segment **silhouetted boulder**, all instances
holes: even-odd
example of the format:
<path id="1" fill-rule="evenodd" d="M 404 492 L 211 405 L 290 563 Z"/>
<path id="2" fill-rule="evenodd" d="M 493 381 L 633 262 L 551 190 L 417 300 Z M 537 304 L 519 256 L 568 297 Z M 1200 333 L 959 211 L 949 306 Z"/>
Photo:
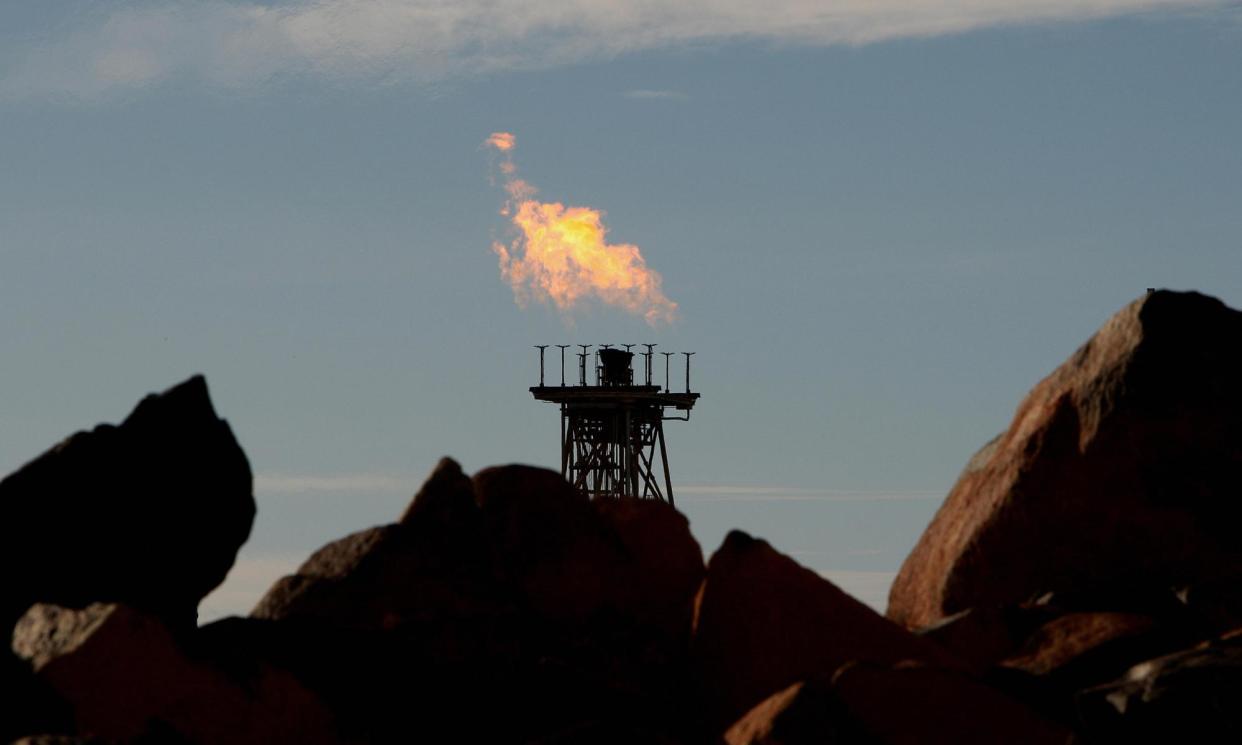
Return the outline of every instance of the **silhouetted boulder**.
<path id="1" fill-rule="evenodd" d="M 618 536 L 609 529 L 588 500 L 555 471 L 523 465 L 510 465 L 487 468 L 474 475 L 474 491 L 482 514 L 497 576 L 523 596 L 531 611 L 549 620 L 576 621 L 614 604 L 624 550 Z"/>
<path id="2" fill-rule="evenodd" d="M 146 397 L 119 426 L 103 424 L 88 432 L 78 432 L 0 482 L 0 608 L 9 626 L 34 601 L 81 606 L 97 601 L 122 602 L 160 615 L 179 630 L 194 628 L 198 601 L 223 580 L 250 531 L 255 512 L 250 466 L 226 422 L 215 416 L 204 379 L 197 376 L 162 393 Z"/>
<path id="3" fill-rule="evenodd" d="M 829 675 L 852 659 L 892 664 L 907 659 L 933 660 L 956 665 L 943 650 L 893 624 L 812 571 L 805 569 L 761 540 L 733 530 L 710 560 L 696 603 L 691 654 L 709 722 L 723 728 L 766 697 L 798 681 Z"/>
<path id="4" fill-rule="evenodd" d="M 502 601 L 485 561 L 455 552 L 446 555 L 440 544 L 416 541 L 407 526 L 396 524 L 363 530 L 328 544 L 314 553 L 293 575 L 279 579 L 250 613 L 255 619 L 312 621 L 342 628 L 365 630 L 391 629 L 429 619 L 445 620 L 494 611 Z"/>
<path id="5" fill-rule="evenodd" d="M 191 657 L 158 618 L 115 604 L 94 604 L 78 611 L 39 603 L 31 607 L 16 625 L 13 637 L 13 651 L 30 662 L 37 675 L 69 703 L 78 731 L 115 741 L 191 742 L 203 745 L 283 742 L 336 743 L 333 720 L 317 698 L 286 673 L 256 662 L 241 679 L 234 679 L 208 662 Z"/>
<path id="6" fill-rule="evenodd" d="M 763 700 L 728 730 L 724 738 L 727 745 L 818 745 L 822 743 L 847 743 L 863 745 L 991 745 L 1002 743 L 1017 745 L 1064 745 L 1071 741 L 1071 733 L 1015 701 L 970 678 L 941 669 L 908 663 L 893 666 L 850 662 L 829 677 L 797 683 Z"/>
<path id="7" fill-rule="evenodd" d="M 1235 535 L 1242 509 L 1242 352 L 1242 314 L 1200 294 L 1158 291 L 1133 302 L 1108 321 L 1082 348 L 1030 392 L 1018 409 L 1009 430 L 983 447 L 972 459 L 900 571 L 891 590 L 888 617 L 915 628 L 972 606 L 1013 604 L 1048 591 L 1095 592 L 1116 584 L 1166 587 L 1210 580 L 1242 570 L 1242 547 Z"/>
<path id="8" fill-rule="evenodd" d="M 209 632 L 295 673 L 341 713 L 346 731 L 367 741 L 400 742 L 409 735 L 400 726 L 416 711 L 420 734 L 431 738 L 488 741 L 570 737 L 580 729 L 659 733 L 676 729 L 679 697 L 685 694 L 685 650 L 693 598 L 703 574 L 702 555 L 684 517 L 664 503 L 631 500 L 587 501 L 555 472 L 524 466 L 490 467 L 463 484 L 456 464 L 446 459 L 437 466 L 399 523 L 361 531 L 328 544 L 271 588 L 247 621 L 213 624 Z M 477 701 L 488 701 L 488 716 L 477 716 Z"/>

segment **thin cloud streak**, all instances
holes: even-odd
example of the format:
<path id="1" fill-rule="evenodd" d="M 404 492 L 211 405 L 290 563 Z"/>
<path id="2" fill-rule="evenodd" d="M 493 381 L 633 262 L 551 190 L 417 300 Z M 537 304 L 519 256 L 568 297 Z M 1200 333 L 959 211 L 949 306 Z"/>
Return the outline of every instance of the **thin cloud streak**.
<path id="1" fill-rule="evenodd" d="M 415 478 L 378 474 L 299 475 L 295 474 L 257 474 L 254 479 L 254 489 L 256 493 L 276 493 L 291 494 L 311 492 L 355 493 L 360 492 L 414 492 L 420 484 Z"/>
<path id="2" fill-rule="evenodd" d="M 662 0 L 633 4 L 588 0 L 568 4 L 549 0 L 289 0 L 272 4 L 218 0 L 155 0 L 141 3 L 112 3 L 113 10 L 82 15 L 75 29 L 10 52 L 0 75 L 0 95 L 10 98 L 33 96 L 89 100 L 115 92 L 145 88 L 173 78 L 189 78 L 225 88 L 246 89 L 285 79 L 304 77 L 342 83 L 431 82 L 517 70 L 541 69 L 688 43 L 705 44 L 744 40 L 809 46 L 858 45 L 895 39 L 955 34 L 983 28 L 1033 23 L 1073 22 L 1159 11 L 1188 12 L 1229 7 L 1220 0 L 950 0 L 936 4 L 918 0 L 773 0 L 759 5 L 745 0 Z"/>
<path id="3" fill-rule="evenodd" d="M 688 99 L 688 95 L 682 92 L 673 90 L 639 89 L 635 89 L 624 92 L 623 97 L 638 100 L 661 100 L 680 101 Z"/>
<path id="4" fill-rule="evenodd" d="M 307 557 L 300 554 L 264 554 L 249 556 L 243 551 L 237 558 L 225 581 L 202 600 L 198 609 L 200 623 L 207 623 L 228 616 L 246 616 L 251 611 L 267 591 L 280 577 L 294 573 Z"/>
<path id="5" fill-rule="evenodd" d="M 921 501 L 942 499 L 944 495 L 939 491 L 872 491 L 813 489 L 776 486 L 714 485 L 685 485 L 674 487 L 674 493 L 679 501 L 696 504 L 705 503 L 819 502 Z"/>

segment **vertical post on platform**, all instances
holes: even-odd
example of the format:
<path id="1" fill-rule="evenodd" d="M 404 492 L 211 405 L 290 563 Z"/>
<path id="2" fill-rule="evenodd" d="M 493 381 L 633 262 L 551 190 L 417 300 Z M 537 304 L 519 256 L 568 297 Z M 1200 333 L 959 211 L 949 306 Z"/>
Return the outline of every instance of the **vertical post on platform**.
<path id="1" fill-rule="evenodd" d="M 587 345 L 579 344 L 578 346 L 584 351 L 579 355 L 580 359 L 580 385 L 585 386 L 587 385 L 586 376 L 586 364 L 587 352 L 591 345 Z"/>
<path id="2" fill-rule="evenodd" d="M 540 363 L 540 367 L 539 386 L 544 388 L 544 363 L 545 359 L 544 357 L 546 348 L 551 345 L 533 345 L 534 347 L 539 349 Z"/>
<path id="3" fill-rule="evenodd" d="M 690 393 L 690 357 L 697 353 L 693 352 L 688 352 L 690 353 L 683 352 L 682 354 L 686 356 L 685 377 L 685 392 Z"/>
<path id="4" fill-rule="evenodd" d="M 572 345 L 559 345 L 555 345 L 560 349 L 561 357 L 561 387 L 565 387 L 565 349 Z"/>

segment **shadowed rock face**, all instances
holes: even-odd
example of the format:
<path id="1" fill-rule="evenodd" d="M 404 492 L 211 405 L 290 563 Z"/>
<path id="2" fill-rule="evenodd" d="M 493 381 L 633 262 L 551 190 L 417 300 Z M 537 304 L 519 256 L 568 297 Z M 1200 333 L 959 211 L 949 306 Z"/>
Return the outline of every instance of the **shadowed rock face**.
<path id="1" fill-rule="evenodd" d="M 232 677 L 217 665 L 190 657 L 171 633 L 156 619 L 120 605 L 96 603 L 79 610 L 37 603 L 17 623 L 13 636 L 13 650 L 30 664 L 39 678 L 60 694 L 70 707 L 77 729 L 117 742 L 188 742 L 225 745 L 264 744 L 275 742 L 338 743 L 331 716 L 317 698 L 286 673 L 261 664 L 251 665 L 244 676 Z"/>
<path id="2" fill-rule="evenodd" d="M 437 466 L 398 523 L 359 531 L 322 547 L 293 574 L 276 582 L 251 614 L 254 618 L 311 620 L 359 630 L 391 629 L 422 618 L 481 617 L 520 609 L 548 622 L 582 621 L 602 612 L 620 613 L 674 634 L 688 629 L 691 601 L 703 574 L 702 554 L 684 516 L 663 502 L 611 499 L 588 502 L 554 471 L 517 465 L 488 468 L 468 480 L 454 461 L 445 457 Z"/>
<path id="3" fill-rule="evenodd" d="M 691 652 L 709 718 L 720 726 L 732 722 L 765 697 L 798 681 L 827 675 L 853 659 L 892 664 L 907 659 L 931 660 L 954 664 L 939 648 L 893 624 L 823 578 L 776 551 L 766 542 L 734 530 L 712 557 L 696 603 Z"/>
<path id="4" fill-rule="evenodd" d="M 1065 745 L 1071 741 L 1071 732 L 1046 720 L 1025 706 L 975 680 L 942 669 L 907 663 L 892 666 L 849 662 L 829 677 L 797 683 L 758 704 L 724 734 L 726 745 L 810 745 L 820 743 L 865 743 L 869 745 L 920 745 L 924 743 L 951 743 L 955 745 L 994 745 L 1001 742 L 1016 745 Z"/>
<path id="5" fill-rule="evenodd" d="M 155 613 L 177 628 L 193 627 L 198 601 L 223 580 L 250 531 L 255 513 L 250 466 L 226 422 L 215 416 L 204 378 L 196 376 L 162 393 L 147 396 L 120 425 L 101 425 L 88 432 L 78 432 L 0 482 L 0 594 L 0 603 L 9 625 L 32 603 L 40 601 L 79 607 L 97 601 L 118 601 Z"/>
<path id="6" fill-rule="evenodd" d="M 971 606 L 1012 604 L 1051 590 L 1085 592 L 1109 586 L 1194 583 L 1237 572 L 1242 565 L 1242 544 L 1235 539 L 1242 508 L 1242 314 L 1200 294 L 1162 291 L 1147 295 L 1121 310 L 1066 362 L 1033 389 L 1019 407 L 1010 428 L 975 454 L 899 573 L 890 595 L 888 617 L 910 627 L 922 626 Z"/>
<path id="7" fill-rule="evenodd" d="M 632 500 L 587 501 L 555 472 L 519 465 L 493 467 L 466 479 L 455 462 L 445 458 L 434 470 L 399 523 L 371 528 L 330 543 L 311 556 L 294 575 L 280 580 L 256 607 L 249 622 L 210 632 L 232 638 L 231 646 L 276 650 L 277 663 L 295 671 L 340 712 L 348 731 L 367 741 L 404 742 L 408 706 L 419 705 L 419 735 L 446 741 L 621 742 L 625 736 L 597 740 L 601 731 L 629 732 L 637 742 L 658 741 L 663 728 L 680 726 L 673 701 L 684 692 L 684 654 L 693 597 L 703 574 L 702 555 L 684 517 L 666 503 Z"/>

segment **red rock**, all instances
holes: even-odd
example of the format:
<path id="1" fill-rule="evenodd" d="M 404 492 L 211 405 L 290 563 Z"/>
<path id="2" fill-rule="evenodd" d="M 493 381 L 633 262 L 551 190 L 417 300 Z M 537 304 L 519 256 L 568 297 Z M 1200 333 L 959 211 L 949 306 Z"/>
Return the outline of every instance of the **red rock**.
<path id="1" fill-rule="evenodd" d="M 1071 613 L 1052 620 L 1037 629 L 1021 648 L 1002 662 L 1004 666 L 1021 670 L 1036 675 L 1047 675 L 1107 645 L 1143 636 L 1153 631 L 1157 626 L 1156 620 L 1146 616 L 1127 613 L 1095 612 L 1091 613 Z"/>
<path id="2" fill-rule="evenodd" d="M 0 609 L 10 623 L 34 602 L 40 601 L 79 606 L 96 601 L 118 601 L 157 613 L 182 630 L 194 628 L 197 602 L 221 582 L 233 564 L 237 550 L 248 537 L 255 512 L 250 466 L 226 422 L 215 416 L 204 379 L 197 376 L 162 393 L 146 397 L 119 426 L 103 425 L 74 435 L 0 481 Z"/>
<path id="3" fill-rule="evenodd" d="M 592 505 L 554 472 L 523 466 L 490 467 L 464 483 L 456 464 L 445 458 L 430 477 L 399 524 L 367 529 L 330 543 L 311 556 L 294 575 L 278 580 L 252 612 L 254 618 L 274 620 L 300 618 L 353 629 L 387 629 L 418 619 L 490 615 L 516 602 L 544 621 L 579 621 L 605 610 L 685 635 L 688 631 L 691 603 L 703 574 L 702 554 L 682 515 L 668 505 L 649 500 L 602 500 Z"/>
<path id="4" fill-rule="evenodd" d="M 632 616 L 675 633 L 688 634 L 694 599 L 705 572 L 702 550 L 690 532 L 688 520 L 670 504 L 657 500 L 624 498 L 596 498 L 591 505 L 619 539 L 624 553 L 619 573 L 620 581 L 616 587 L 616 605 Z"/>
<path id="5" fill-rule="evenodd" d="M 58 692 L 71 706 L 78 730 L 113 741 L 185 741 L 203 744 L 335 743 L 332 718 L 318 699 L 288 674 L 260 663 L 237 681 L 209 663 L 188 656 L 166 627 L 157 618 L 117 605 L 95 604 L 78 611 L 40 604 L 32 607 L 17 624 L 13 638 L 14 651 L 30 662 L 38 676 Z"/>
<path id="6" fill-rule="evenodd" d="M 890 666 L 851 662 L 841 667 L 829 680 L 796 683 L 761 702 L 730 728 L 724 738 L 727 745 L 807 745 L 838 742 L 876 745 L 993 745 L 1000 743 L 1016 745 L 1062 745 L 1072 742 L 1072 733 L 1044 719 L 1021 704 L 969 678 L 941 669 L 907 663 Z"/>
<path id="7" fill-rule="evenodd" d="M 1153 292 L 1122 309 L 1068 360 L 1032 390 L 1018 408 L 1010 428 L 975 454 L 899 573 L 890 592 L 888 617 L 909 627 L 923 626 L 970 606 L 1014 604 L 1048 591 L 1085 592 L 1118 584 L 1181 585 L 1235 573 L 1242 567 L 1242 548 L 1233 532 L 1242 514 L 1242 426 L 1242 314 L 1203 294 Z"/>
<path id="8" fill-rule="evenodd" d="M 620 566 L 624 559 L 624 547 L 587 500 L 555 471 L 523 465 L 508 465 L 484 469 L 474 476 L 474 488 L 495 562 L 495 573 L 505 582 L 518 590 L 535 613 L 547 619 L 583 619 L 604 607 L 614 606 Z"/>
<path id="9" fill-rule="evenodd" d="M 703 693 L 708 721 L 723 728 L 767 696 L 798 681 L 828 675 L 851 659 L 890 663 L 908 659 L 923 659 L 955 664 L 941 649 L 893 624 L 812 571 L 802 567 L 764 542 L 734 530 L 708 563 L 707 575 L 697 597 L 691 648 L 693 663 Z"/>
<path id="10" fill-rule="evenodd" d="M 1017 650 L 1036 629 L 1056 614 L 1050 609 L 1027 606 L 1011 606 L 1003 608 L 994 607 L 974 608 L 954 614 L 916 632 L 920 637 L 933 642 L 964 663 L 973 673 L 981 675 Z"/>

